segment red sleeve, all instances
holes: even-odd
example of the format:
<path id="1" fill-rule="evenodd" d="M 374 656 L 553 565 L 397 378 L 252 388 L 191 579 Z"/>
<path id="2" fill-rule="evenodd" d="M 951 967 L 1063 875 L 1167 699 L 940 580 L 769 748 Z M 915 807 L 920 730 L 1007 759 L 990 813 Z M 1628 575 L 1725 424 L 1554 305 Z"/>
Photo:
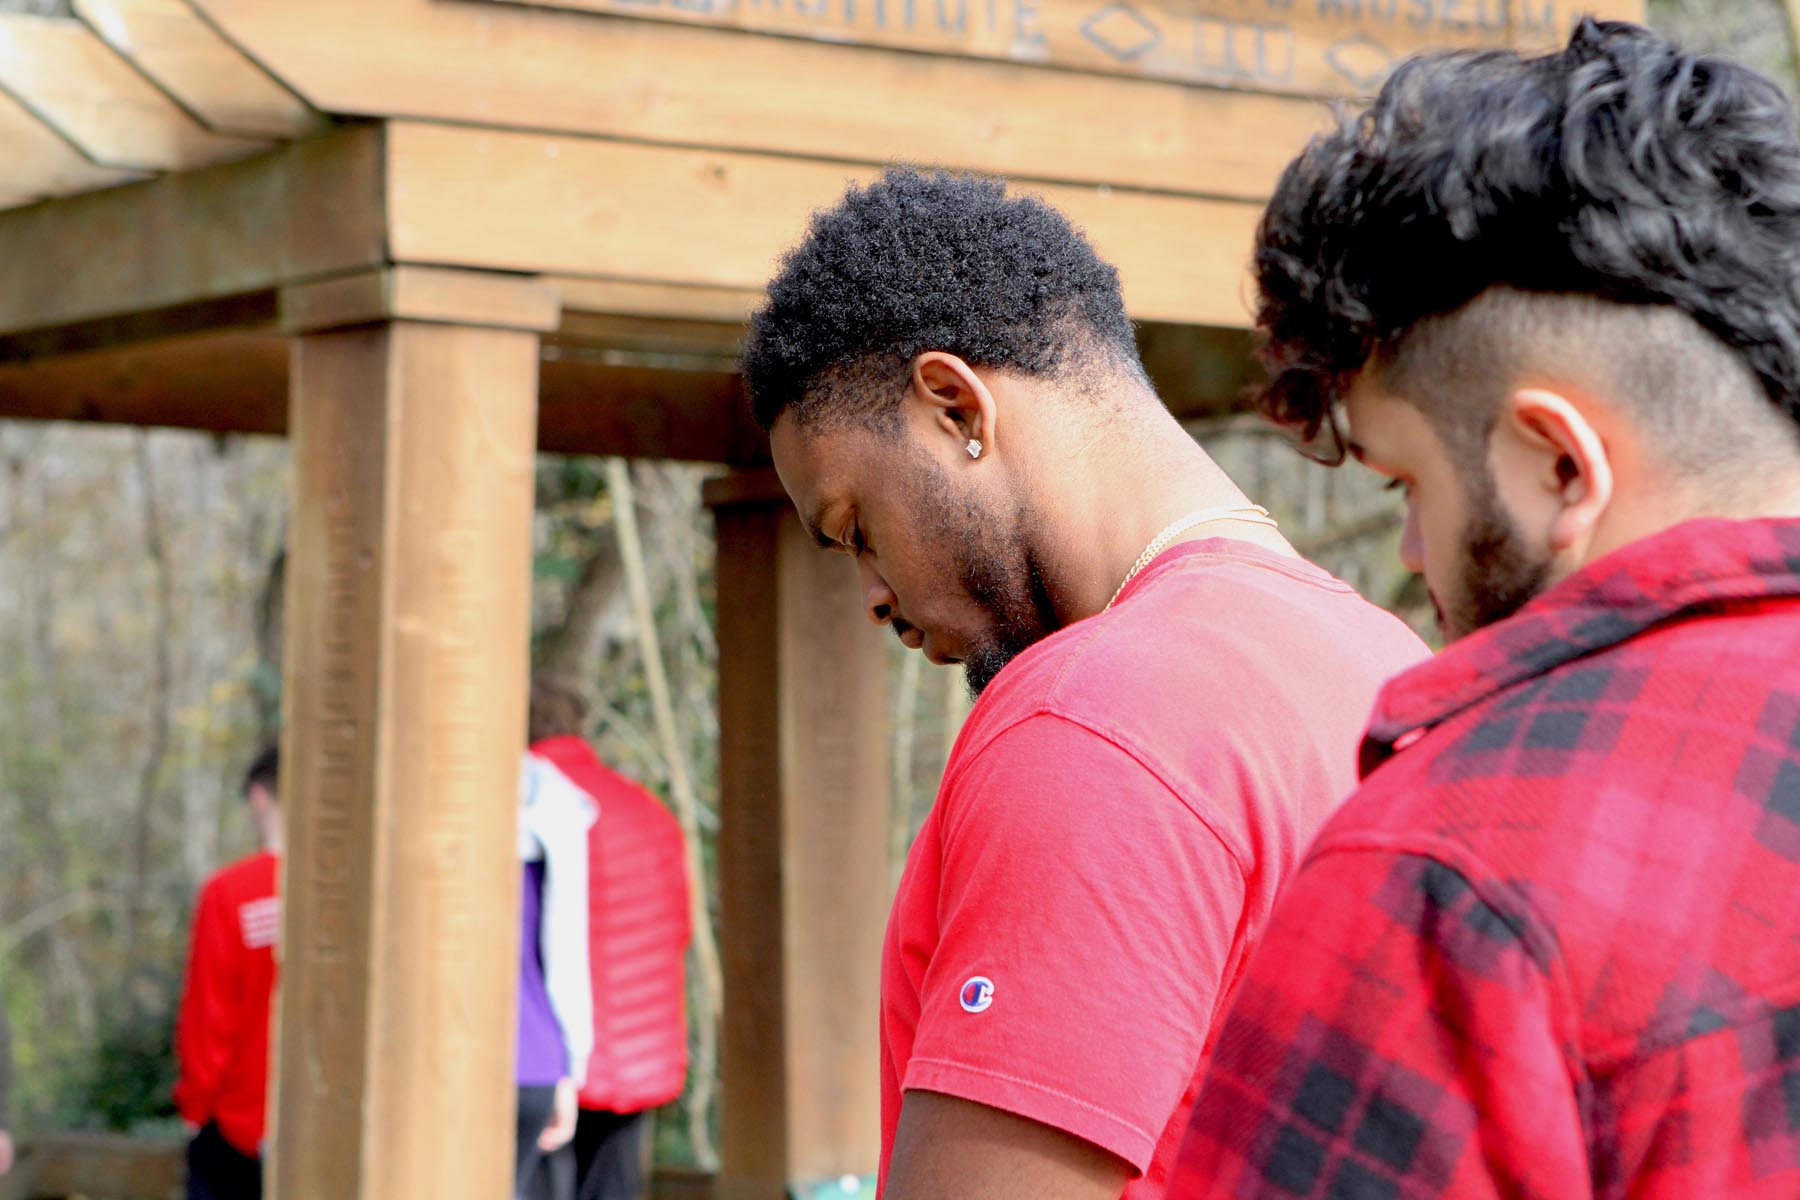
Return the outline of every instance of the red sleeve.
<path id="1" fill-rule="evenodd" d="M 1556 986 L 1541 964 L 1552 960 L 1507 889 L 1490 884 L 1479 891 L 1462 872 L 1428 857 L 1398 852 L 1334 849 L 1309 861 L 1289 887 L 1234 999 L 1193 1115 L 1169 1196 L 1283 1197 L 1300 1195 L 1485 1198 L 1589 1195 L 1591 1186 L 1580 1100 L 1557 1027 Z"/>
<path id="2" fill-rule="evenodd" d="M 938 941 L 923 982 L 919 1026 L 902 1087 L 943 1093 L 1004 1110 L 1079 1136 L 1143 1171 L 1195 1074 L 1243 903 L 1243 880 L 1237 862 L 1205 825 L 1139 761 L 1103 736 L 1058 717 L 1040 715 L 1008 730 L 961 769 L 946 790 Z"/>
<path id="3" fill-rule="evenodd" d="M 179 1074 L 173 1095 L 183 1119 L 201 1125 L 214 1117 L 216 1100 L 242 1007 L 237 992 L 233 960 L 241 951 L 241 941 L 233 922 L 232 906 L 214 881 L 203 888 L 197 905 L 187 975 L 177 1021 L 176 1046 Z"/>

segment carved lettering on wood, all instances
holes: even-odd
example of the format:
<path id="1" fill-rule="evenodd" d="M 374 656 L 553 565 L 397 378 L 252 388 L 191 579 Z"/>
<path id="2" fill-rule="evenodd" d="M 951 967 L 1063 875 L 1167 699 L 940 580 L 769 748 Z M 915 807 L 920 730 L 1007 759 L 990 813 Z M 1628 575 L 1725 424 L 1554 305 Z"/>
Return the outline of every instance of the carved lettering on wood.
<path id="1" fill-rule="evenodd" d="M 1354 96 L 1372 93 L 1398 59 L 1429 47 L 1550 47 L 1564 37 L 1576 17 L 1585 13 L 1640 17 L 1642 5 L 1625 0 L 1365 0 L 501 0 L 723 27 L 842 43 L 876 45 L 1218 86 L 1319 96 Z"/>

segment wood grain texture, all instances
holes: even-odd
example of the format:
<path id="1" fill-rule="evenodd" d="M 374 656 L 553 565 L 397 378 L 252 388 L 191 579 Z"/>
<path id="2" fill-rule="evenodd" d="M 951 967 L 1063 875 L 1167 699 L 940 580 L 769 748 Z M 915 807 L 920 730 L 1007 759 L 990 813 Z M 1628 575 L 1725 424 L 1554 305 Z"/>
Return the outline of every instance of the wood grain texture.
<path id="1" fill-rule="evenodd" d="M 288 145 L 248 159 L 0 214 L 0 321 L 0 335 L 251 292 L 314 276 L 378 265 L 385 259 L 381 133 L 377 127 L 358 126 Z"/>
<path id="2" fill-rule="evenodd" d="M 610 275 L 697 288 L 760 289 L 773 270 L 780 251 L 803 235 L 806 213 L 835 201 L 849 182 L 871 178 L 874 170 L 806 161 L 396 121 L 389 128 L 388 211 L 394 257 L 403 262 L 449 263 L 529 273 Z M 1095 187 L 1044 186 L 1033 189 L 1071 216 L 1122 274 L 1128 308 L 1140 319 L 1236 327 L 1249 324 L 1245 270 L 1259 205 Z"/>
<path id="3" fill-rule="evenodd" d="M 136 70 L 83 23 L 72 19 L 0 12 L 0 88 L 4 88 L 99 165 L 131 170 L 179 170 L 246 156 L 269 145 L 263 140 L 219 136 L 210 132 Z"/>
<path id="4" fill-rule="evenodd" d="M 861 615 L 854 565 L 812 547 L 785 497 L 723 503 L 717 508 L 722 792 L 719 863 L 726 985 L 721 1058 L 721 1163 L 717 1195 L 724 1200 L 778 1200 L 790 1180 L 873 1172 L 878 1152 L 879 1090 L 876 1022 L 880 944 L 888 897 L 885 851 L 888 777 L 885 739 L 870 734 L 886 720 L 881 633 Z M 734 491 L 727 483 L 712 493 L 723 501 Z"/>
<path id="5" fill-rule="evenodd" d="M 304 336 L 296 342 L 291 427 L 295 476 L 284 673 L 285 922 L 270 1176 L 276 1200 L 320 1196 L 359 1200 L 398 1196 L 488 1200 L 510 1190 L 520 870 L 516 853 L 517 774 L 524 730 L 536 363 L 535 334 L 405 323 Z"/>
<path id="6" fill-rule="evenodd" d="M 303 333 L 391 319 L 545 332 L 558 328 L 561 304 L 555 287 L 533 277 L 435 267 L 399 265 L 300 283 L 284 288 L 281 295 L 281 326 L 288 333 Z"/>
<path id="7" fill-rule="evenodd" d="M 1447 46 L 1549 48 L 1564 38 L 1576 17 L 1585 14 L 1643 19 L 1640 0 L 1323 0 L 1298 5 L 1292 0 L 503 0 L 509 3 L 570 8 L 622 17 L 723 27 L 775 35 L 1043 65 L 1067 70 L 1159 79 L 1253 91 L 1332 97 L 1369 96 L 1397 60 L 1420 51 Z"/>
<path id="8" fill-rule="evenodd" d="M 227 42 L 186 0 L 73 0 L 74 11 L 99 37 L 175 98 L 212 132 L 256 138 L 293 138 L 318 130 L 322 118 Z"/>
<path id="9" fill-rule="evenodd" d="M 487 4 L 410 0 L 311 0 L 305 5 L 245 0 L 194 0 L 234 38 L 323 111 L 374 116 L 393 115 L 597 135 L 685 146 L 745 149 L 863 163 L 904 160 L 978 169 L 1028 179 L 1108 183 L 1252 200 L 1266 196 L 1282 167 L 1329 115 L 1318 101 L 893 50 L 752 35 L 732 30 Z"/>
<path id="10" fill-rule="evenodd" d="M 98 166 L 5 91 L 0 91 L 0 144 L 6 148 L 7 164 L 0 182 L 0 208 L 11 207 L 52 196 L 107 187 L 143 176 L 140 172 Z"/>

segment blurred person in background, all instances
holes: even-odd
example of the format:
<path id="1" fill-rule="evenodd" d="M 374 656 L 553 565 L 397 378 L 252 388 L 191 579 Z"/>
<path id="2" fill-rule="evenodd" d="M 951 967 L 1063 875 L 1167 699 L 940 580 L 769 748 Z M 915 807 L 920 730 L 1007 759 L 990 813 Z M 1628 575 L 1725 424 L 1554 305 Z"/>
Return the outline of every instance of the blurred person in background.
<path id="1" fill-rule="evenodd" d="M 532 680 L 531 753 L 550 762 L 598 803 L 600 815 L 589 831 L 589 960 L 592 984 L 594 1039 L 587 1073 L 578 1093 L 580 1110 L 570 1154 L 576 1162 L 580 1200 L 635 1200 L 645 1194 L 644 1167 L 650 1152 L 648 1111 L 678 1098 L 684 1088 L 688 1057 L 685 958 L 691 934 L 685 839 L 672 813 L 642 786 L 603 765 L 583 736 L 586 707 L 576 690 L 547 679 Z"/>
<path id="2" fill-rule="evenodd" d="M 270 1017 L 277 977 L 276 946 L 282 921 L 277 891 L 283 827 L 278 799 L 279 754 L 271 745 L 254 760 L 243 781 L 243 793 L 261 849 L 213 874 L 201 888 L 195 912 L 190 957 L 178 1015 L 175 1046 L 179 1072 L 174 1094 L 178 1110 L 192 1137 L 187 1147 L 188 1200 L 254 1200 L 262 1195 L 262 1151 L 266 1125 Z"/>
<path id="3" fill-rule="evenodd" d="M 1400 65 L 1371 107 L 1315 141 L 1282 177 L 1260 231 L 1256 262 L 1270 379 L 1264 409 L 1312 434 L 1339 429 L 1344 449 L 1406 490 L 1402 557 L 1429 585 L 1451 646 L 1385 688 L 1362 750 L 1363 786 L 1330 820 L 1279 904 L 1226 1022 L 1171 1192 L 1184 1197 L 1792 1197 L 1800 1194 L 1800 442 L 1800 146 L 1789 101 L 1776 84 L 1737 62 L 1689 53 L 1637 25 L 1582 21 L 1562 52 L 1528 59 L 1511 52 L 1433 54 Z"/>
<path id="4" fill-rule="evenodd" d="M 515 1196 L 528 1195 L 545 1159 L 571 1141 L 576 1128 L 578 1084 L 586 1078 L 594 1037 L 593 998 L 589 964 L 588 837 L 597 812 L 591 797 L 549 759 L 527 749 L 521 762 L 517 850 L 523 867 L 516 1064 L 517 1106 Z M 573 1200 L 573 1171 L 552 1169 L 551 1200 Z M 527 721 L 532 731 L 548 720 L 539 707 L 556 701 L 533 687 Z"/>
<path id="5" fill-rule="evenodd" d="M 783 484 L 817 545 L 855 560 L 867 616 L 937 663 L 960 662 L 978 700 L 947 764 L 937 800 L 911 850 L 890 920 L 881 975 L 881 1184 L 886 1200 L 963 1196 L 1150 1200 L 1162 1194 L 1219 1015 L 1282 883 L 1320 822 L 1353 785 L 1354 747 L 1381 681 L 1425 654 L 1406 626 L 1303 558 L 1170 414 L 1146 378 L 1116 272 L 1055 209 L 986 178 L 895 169 L 820 214 L 771 284 L 745 344 L 745 376 Z"/>

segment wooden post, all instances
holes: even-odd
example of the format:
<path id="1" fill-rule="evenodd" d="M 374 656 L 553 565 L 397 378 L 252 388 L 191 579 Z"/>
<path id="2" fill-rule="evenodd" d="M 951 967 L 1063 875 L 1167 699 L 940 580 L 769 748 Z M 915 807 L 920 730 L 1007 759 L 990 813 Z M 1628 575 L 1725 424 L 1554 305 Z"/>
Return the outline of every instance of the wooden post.
<path id="1" fill-rule="evenodd" d="M 854 565 L 813 547 L 770 471 L 728 475 L 706 489 L 717 519 L 722 811 L 718 847 L 725 988 L 721 1065 L 721 1200 L 775 1200 L 792 1183 L 874 1173 L 879 1141 L 878 999 L 880 950 L 889 896 L 886 848 L 889 779 L 883 634 L 864 617 Z"/>
<path id="2" fill-rule="evenodd" d="M 517 777 L 524 736 L 538 332 L 555 323 L 555 295 L 526 278 L 400 269 L 292 290 L 282 301 L 294 345 L 290 431 L 294 475 L 284 667 L 283 805 L 286 815 L 285 906 L 269 1177 L 277 1200 L 432 1197 L 436 1200 L 488 1200 L 511 1194 L 519 880 L 516 844 Z"/>

